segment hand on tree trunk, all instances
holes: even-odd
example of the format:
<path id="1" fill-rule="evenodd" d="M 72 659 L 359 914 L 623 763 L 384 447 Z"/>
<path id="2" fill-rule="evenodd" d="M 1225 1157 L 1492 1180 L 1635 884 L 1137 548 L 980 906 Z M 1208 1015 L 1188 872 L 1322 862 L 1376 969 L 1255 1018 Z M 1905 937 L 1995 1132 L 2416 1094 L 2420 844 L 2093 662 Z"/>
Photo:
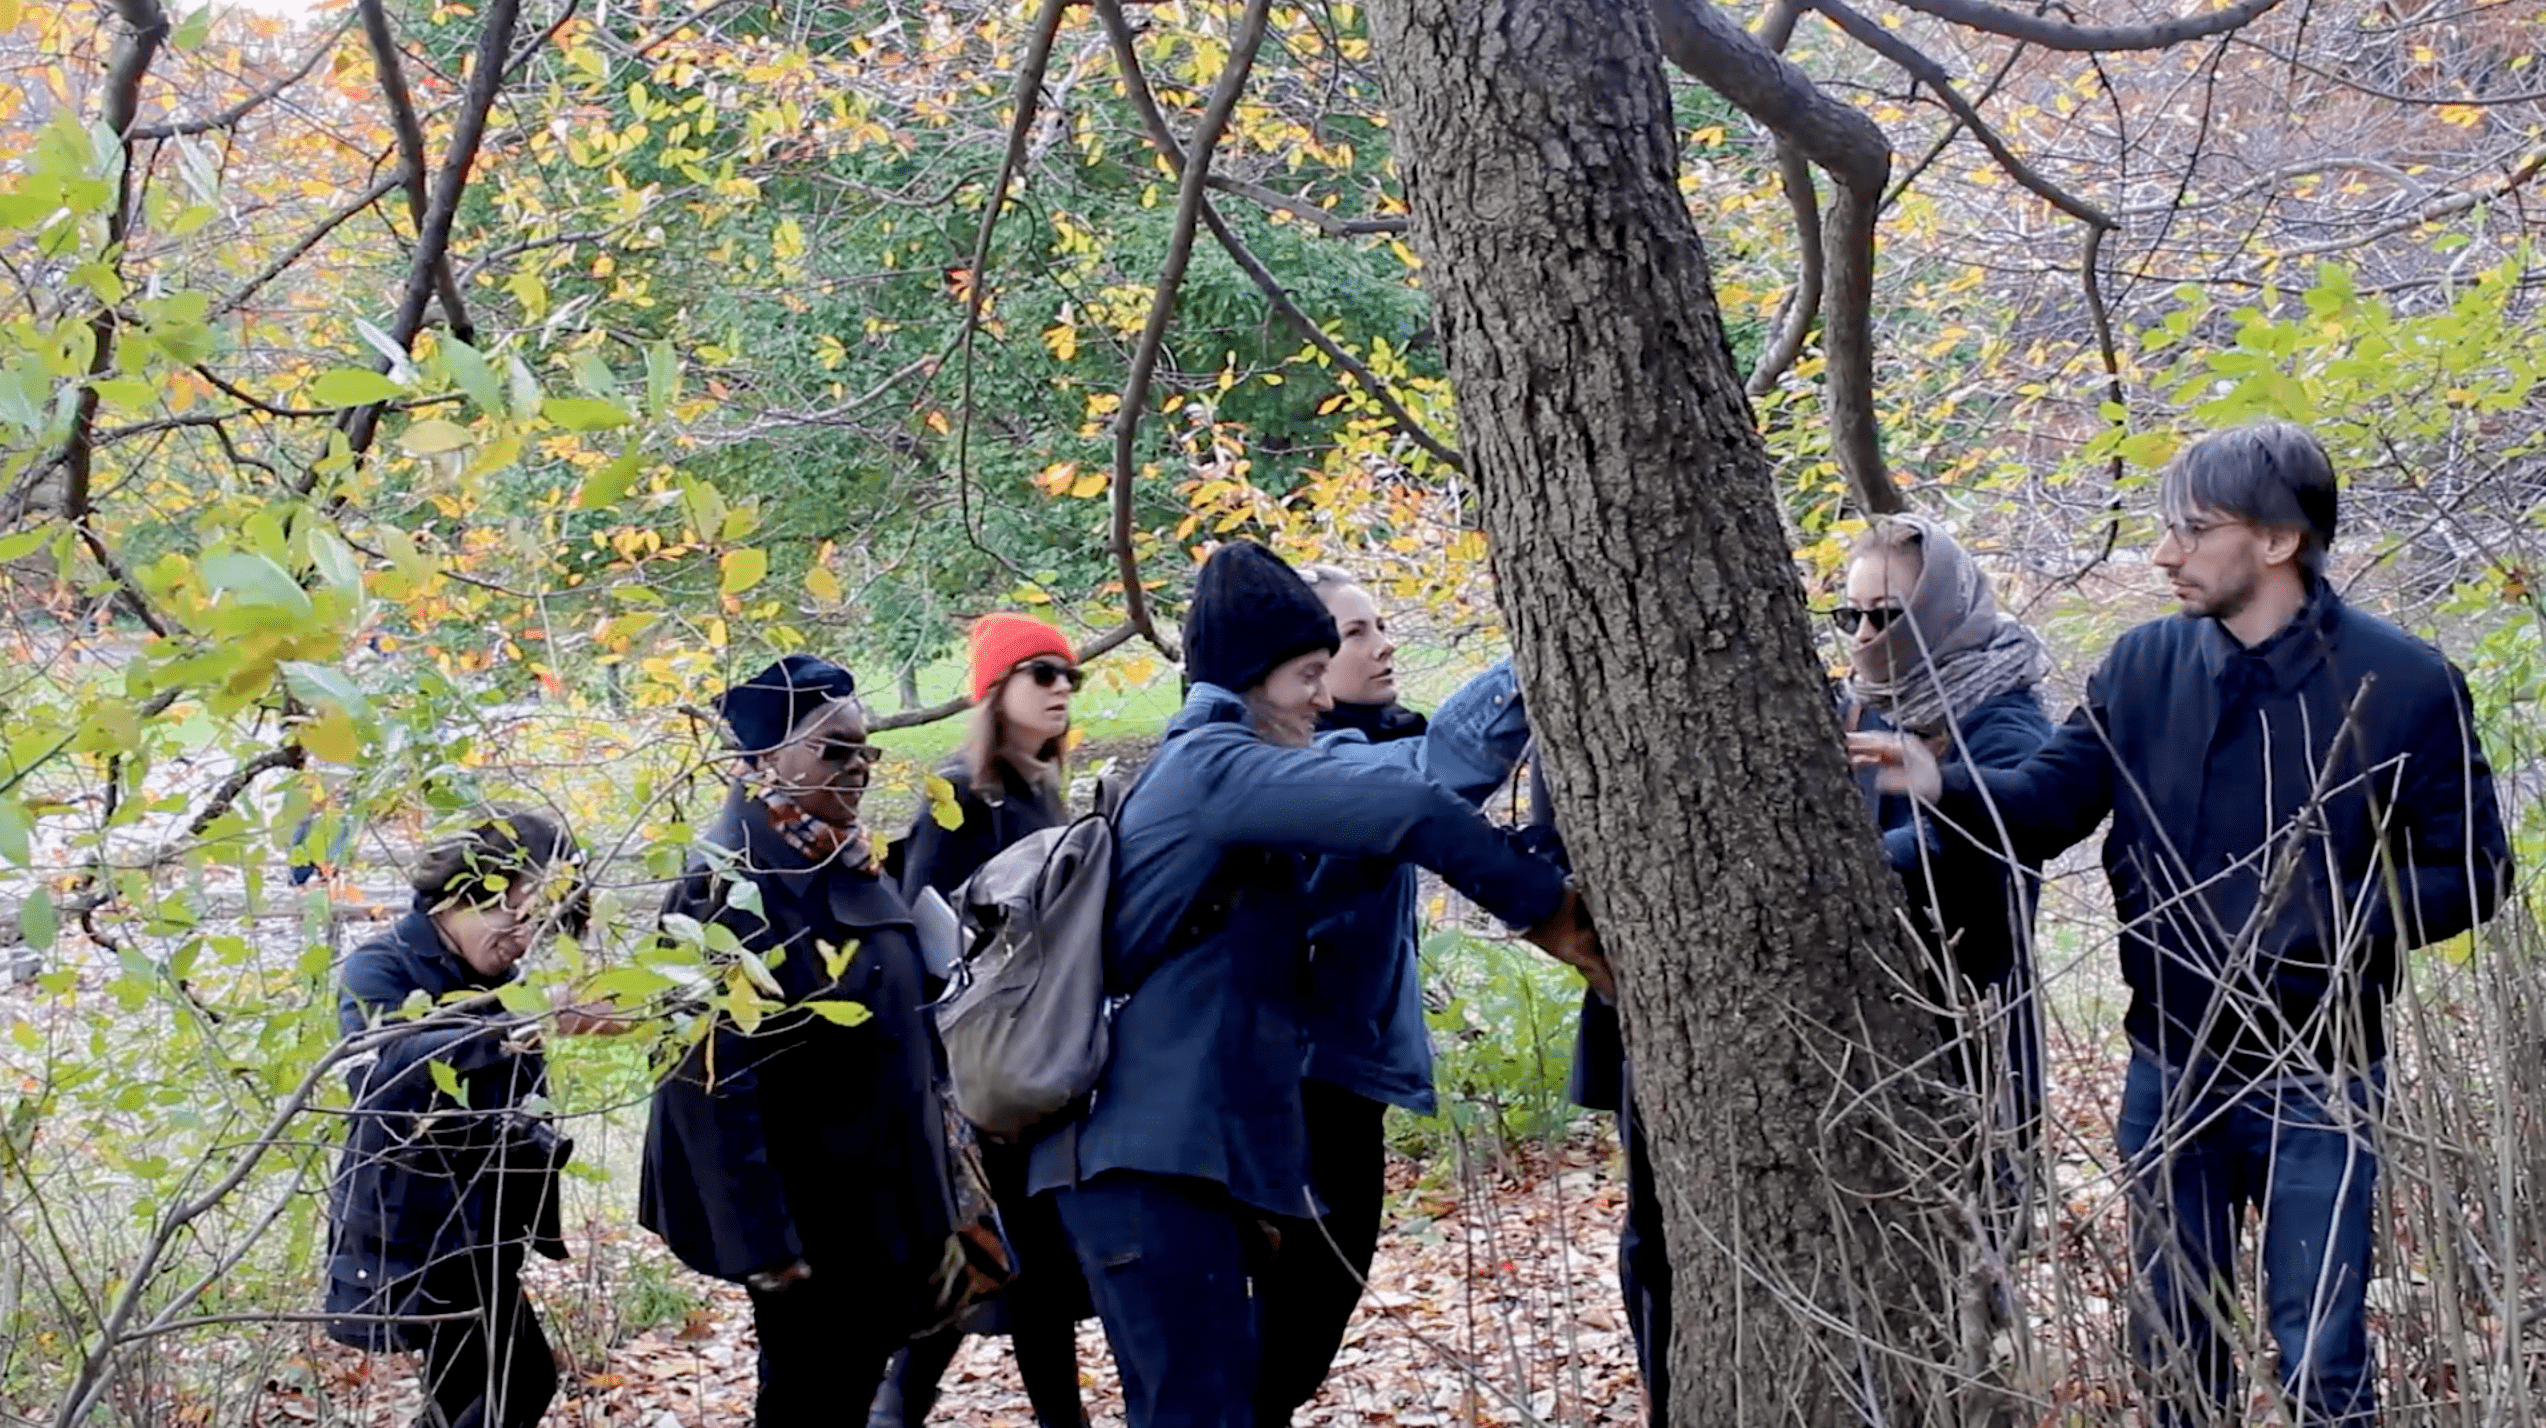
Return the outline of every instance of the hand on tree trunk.
<path id="1" fill-rule="evenodd" d="M 1926 742 L 1910 734 L 1887 732 L 1860 732 L 1847 735 L 1848 754 L 1853 767 L 1874 770 L 1876 789 L 1885 794 L 1909 796 L 1933 804 L 1941 795 L 1941 771 L 1934 751 Z"/>
<path id="2" fill-rule="evenodd" d="M 1600 949 L 1590 915 L 1577 890 L 1568 885 L 1564 900 L 1557 910 L 1523 935 L 1553 958 L 1579 970 L 1593 990 L 1609 1001 L 1615 1001 L 1615 983 L 1609 964 Z"/>

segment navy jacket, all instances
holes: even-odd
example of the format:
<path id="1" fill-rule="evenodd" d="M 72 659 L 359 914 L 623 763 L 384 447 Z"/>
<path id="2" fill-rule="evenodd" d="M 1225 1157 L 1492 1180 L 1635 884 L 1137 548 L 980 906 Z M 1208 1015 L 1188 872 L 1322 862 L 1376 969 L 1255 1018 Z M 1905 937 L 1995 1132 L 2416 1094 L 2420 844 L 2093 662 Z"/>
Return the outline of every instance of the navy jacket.
<path id="1" fill-rule="evenodd" d="M 1244 702 L 1212 686 L 1198 685 L 1120 813 L 1108 982 L 1122 1002 L 1113 1022 L 1112 1056 L 1083 1115 L 1034 1143 L 1028 1189 L 1036 1193 L 1117 1170 L 1199 1178 L 1224 1186 L 1237 1202 L 1280 1215 L 1312 1213 L 1300 1086 L 1307 1049 L 1303 1032 L 1308 858 L 1319 855 L 1377 858 L 1432 868 L 1508 924 L 1533 925 L 1561 905 L 1565 880 L 1558 868 L 1524 854 L 1459 798 L 1409 770 L 1349 763 L 1326 752 L 1267 744 L 1246 727 Z"/>
<path id="2" fill-rule="evenodd" d="M 1002 762 L 1002 794 L 995 802 L 985 798 L 973 786 L 960 756 L 937 771 L 952 783 L 961 820 L 953 830 L 941 826 L 930 808 L 922 806 L 911 829 L 894 851 L 899 887 L 906 904 L 932 887 L 951 902 L 954 890 L 997 853 L 1033 833 L 1067 821 L 1067 810 L 1056 792 L 1033 788 Z"/>
<path id="3" fill-rule="evenodd" d="M 486 978 L 445 947 L 427 915 L 411 911 L 347 956 L 340 975 L 339 1025 L 345 1036 L 386 1031 L 375 1052 L 357 1055 L 347 1071 L 353 1102 L 343 1156 L 330 1192 L 331 1246 L 327 1308 L 330 1313 L 367 1316 L 413 1313 L 423 1270 L 475 1250 L 497 1250 L 517 1259 L 526 1246 L 563 1258 L 557 1222 L 555 1166 L 507 1152 L 508 1113 L 545 1087 L 544 1059 L 513 1037 L 525 1024 L 487 999 L 435 1011 L 444 997 L 491 992 L 511 977 Z M 348 1320 L 333 1327 L 333 1336 L 366 1349 L 414 1347 L 421 1338 L 403 1326 Z M 437 1061 L 456 1074 L 464 1102 L 442 1093 L 430 1069 Z M 427 1009 L 403 1028 L 400 1013 L 419 992 Z"/>
<path id="4" fill-rule="evenodd" d="M 1423 1008 L 1417 868 L 1404 864 L 1359 859 L 1325 859 L 1314 869 L 1310 896 L 1321 916 L 1311 933 L 1308 1078 L 1426 1115 L 1437 1109 L 1432 1052 Z M 1410 769 L 1474 806 L 1482 805 L 1505 783 L 1529 742 L 1530 732 L 1516 675 L 1507 659 L 1480 674 L 1451 695 L 1416 737 L 1374 742 L 1357 730 L 1321 736 L 1320 746 L 1348 761 Z"/>
<path id="5" fill-rule="evenodd" d="M 1983 986 L 2004 979 L 2024 951 L 2018 929 L 2030 927 L 2038 892 L 2039 858 L 2020 859 L 2025 875 L 2020 884 L 1994 827 L 1986 821 L 1947 828 L 1920 814 L 1911 799 L 1874 793 L 1870 774 L 1863 780 L 1883 841 L 1888 864 L 1902 877 L 1919 935 L 1934 956 L 1949 952 L 1958 971 Z M 2056 729 L 2042 709 L 2036 688 L 2028 687 L 1997 695 L 1956 717 L 1943 757 L 1987 768 L 2017 768 L 2049 741 Z M 1850 729 L 1887 729 L 1893 726 L 1874 708 L 1859 705 L 1842 714 Z"/>
<path id="6" fill-rule="evenodd" d="M 689 1268 L 736 1282 L 802 1257 L 819 1274 L 854 1277 L 862 1292 L 915 1324 L 929 1306 L 929 1282 L 942 1262 L 952 1221 L 945 1169 L 944 1124 L 932 1077 L 932 1043 L 921 1006 L 923 969 L 907 910 L 890 882 L 831 863 L 817 867 L 775 834 L 762 807 L 735 789 L 706 841 L 712 849 L 740 852 L 730 871 L 757 887 L 760 909 L 735 906 L 730 881 L 701 860 L 669 893 L 664 911 L 724 925 L 768 964 L 790 1007 L 817 1000 L 861 1003 L 869 1018 L 852 1026 L 801 1009 L 772 1013 L 751 1033 L 722 1018 L 696 1042 L 654 1094 L 645 1150 L 639 1216 Z M 817 943 L 856 950 L 833 978 Z"/>
<path id="7" fill-rule="evenodd" d="M 2127 632 L 2089 683 L 2084 703 L 2039 753 L 2015 770 L 1947 768 L 1941 808 L 1950 818 L 1987 828 L 1991 803 L 2026 856 L 2047 856 L 2084 838 L 2111 812 L 2103 860 L 2120 918 L 2122 971 L 2133 993 L 2125 1028 L 2136 1043 L 2179 1065 L 2206 1051 L 2258 1072 L 2292 1049 L 2354 1062 L 2384 1055 L 2383 1007 L 2401 951 L 2460 933 L 2493 913 L 2509 877 L 2509 854 L 2463 676 L 2433 647 L 2348 605 L 2321 583 L 2305 610 L 2275 638 L 2246 650 L 2216 620 L 2175 616 Z"/>

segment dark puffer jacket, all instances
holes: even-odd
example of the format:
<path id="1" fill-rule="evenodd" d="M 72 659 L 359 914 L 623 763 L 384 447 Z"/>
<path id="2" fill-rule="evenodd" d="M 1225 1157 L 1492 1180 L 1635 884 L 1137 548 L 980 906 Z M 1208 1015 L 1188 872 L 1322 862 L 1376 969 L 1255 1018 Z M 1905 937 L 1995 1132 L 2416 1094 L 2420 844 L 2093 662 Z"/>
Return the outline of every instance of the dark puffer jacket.
<path id="1" fill-rule="evenodd" d="M 351 1317 L 416 1314 L 421 1277 L 428 1268 L 474 1252 L 516 1265 L 525 1249 L 565 1258 L 557 1217 L 557 1175 L 564 1146 L 535 1131 L 517 1108 L 545 1089 L 545 1065 L 523 1019 L 503 1011 L 491 994 L 506 980 L 482 976 L 444 945 L 428 915 L 412 911 L 349 955 L 340 976 L 339 1026 L 346 1036 L 367 1035 L 377 1043 L 348 1065 L 353 1102 L 346 1144 L 330 1194 L 331 1243 L 327 1311 Z M 333 1338 L 373 1350 L 421 1347 L 422 1328 L 365 1318 L 331 1324 Z M 462 1095 L 447 1094 L 432 1068 L 446 1066 Z M 424 1014 L 409 1020 L 401 1014 L 420 993 Z"/>

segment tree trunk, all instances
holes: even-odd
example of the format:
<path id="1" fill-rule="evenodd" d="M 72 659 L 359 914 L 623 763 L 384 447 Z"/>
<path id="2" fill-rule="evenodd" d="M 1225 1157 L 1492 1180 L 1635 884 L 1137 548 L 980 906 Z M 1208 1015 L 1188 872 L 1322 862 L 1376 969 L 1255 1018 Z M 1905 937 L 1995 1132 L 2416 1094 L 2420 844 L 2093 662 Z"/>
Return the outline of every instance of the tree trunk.
<path id="1" fill-rule="evenodd" d="M 1385 0 L 1372 16 L 1395 137 L 1511 634 L 1558 789 L 1558 812 L 1618 973 L 1639 1112 L 1649 1127 L 1674 1271 L 1673 1423 L 1694 1425 L 1948 1421 L 1961 1240 L 1949 1204 L 1966 1108 L 1932 1084 L 1935 1023 L 1912 992 L 1913 949 L 1842 752 L 1758 433 L 1723 335 L 1704 254 L 1677 185 L 1677 146 L 1651 18 L 1636 0 Z"/>

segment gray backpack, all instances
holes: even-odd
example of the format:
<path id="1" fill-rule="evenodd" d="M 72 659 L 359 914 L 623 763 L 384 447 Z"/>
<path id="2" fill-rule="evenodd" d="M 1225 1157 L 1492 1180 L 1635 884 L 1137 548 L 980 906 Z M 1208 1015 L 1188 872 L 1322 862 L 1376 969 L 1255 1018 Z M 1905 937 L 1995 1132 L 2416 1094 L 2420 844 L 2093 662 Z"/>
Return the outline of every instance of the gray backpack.
<path id="1" fill-rule="evenodd" d="M 1029 835 L 993 856 L 958 889 L 954 901 L 965 949 L 933 1011 L 947 1065 L 951 1101 L 958 1113 L 987 1135 L 1014 1139 L 1071 1110 L 1094 1088 L 1108 1057 L 1110 1016 L 1105 981 L 1116 842 L 1111 816 L 1100 813 Z"/>

